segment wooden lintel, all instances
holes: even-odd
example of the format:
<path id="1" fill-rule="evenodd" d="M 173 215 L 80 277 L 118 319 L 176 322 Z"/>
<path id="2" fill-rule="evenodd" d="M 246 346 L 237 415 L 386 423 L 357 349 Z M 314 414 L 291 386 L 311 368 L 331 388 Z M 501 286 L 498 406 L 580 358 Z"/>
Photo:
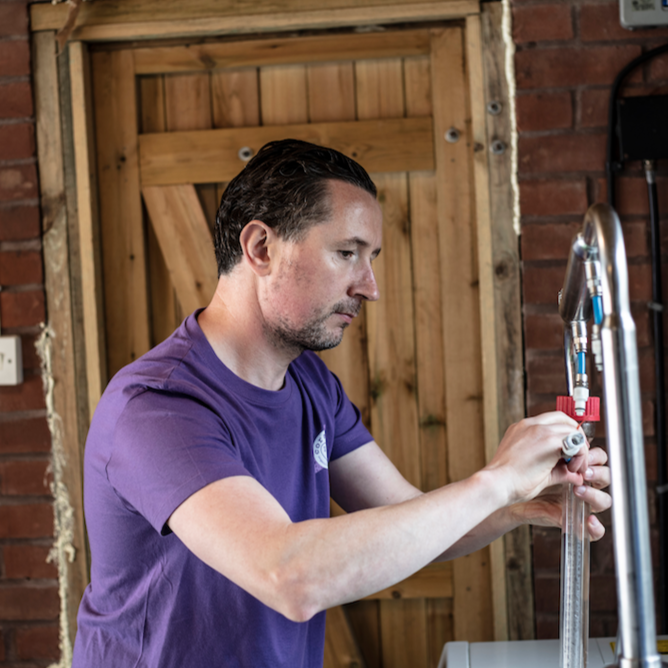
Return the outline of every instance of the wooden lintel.
<path id="1" fill-rule="evenodd" d="M 240 149 L 249 148 L 255 154 L 264 144 L 272 140 L 287 138 L 301 139 L 334 148 L 355 159 L 370 172 L 402 172 L 414 170 L 428 171 L 434 169 L 432 118 L 417 118 L 289 125 L 146 134 L 139 137 L 142 186 L 224 182 L 234 177 L 246 164 L 239 156 Z"/>
<path id="2" fill-rule="evenodd" d="M 386 0 L 367 0 L 364 5 L 348 0 L 328 0 L 323 8 L 323 0 L 293 0 L 277 3 L 272 0 L 258 0 L 242 8 L 236 0 L 200 0 L 196 3 L 150 0 L 120 3 L 116 0 L 98 0 L 93 3 L 83 3 L 71 38 L 84 41 L 103 41 L 250 33 L 286 30 L 314 29 L 456 19 L 479 13 L 480 7 L 478 0 L 437 0 L 430 2 L 408 0 L 395 4 L 386 4 Z M 59 30 L 67 20 L 68 6 L 64 3 L 59 5 L 43 4 L 31 4 L 31 27 L 33 31 Z"/>
<path id="3" fill-rule="evenodd" d="M 228 68 L 313 62 L 342 61 L 363 59 L 412 56 L 428 54 L 430 45 L 429 32 L 425 30 L 407 30 L 399 32 L 376 32 L 356 36 L 352 40 L 350 34 L 317 35 L 292 38 L 258 39 L 172 46 L 139 48 L 134 51 L 135 71 L 139 75 L 194 71 L 208 71 L 223 68 Z"/>
<path id="4" fill-rule="evenodd" d="M 443 598 L 453 598 L 453 583 L 452 579 L 453 571 L 452 563 L 444 562 L 427 566 L 410 577 L 395 585 L 368 596 L 364 600 L 402 599 Z"/>

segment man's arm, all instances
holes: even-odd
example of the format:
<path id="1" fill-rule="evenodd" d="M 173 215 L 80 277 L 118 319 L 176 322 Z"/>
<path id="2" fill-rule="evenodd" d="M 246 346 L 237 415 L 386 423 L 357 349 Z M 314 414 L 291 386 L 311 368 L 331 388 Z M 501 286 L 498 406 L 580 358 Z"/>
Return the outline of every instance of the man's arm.
<path id="1" fill-rule="evenodd" d="M 466 479 L 423 495 L 397 481 L 400 495 L 416 495 L 397 503 L 393 491 L 384 498 L 390 505 L 370 508 L 339 517 L 293 523 L 277 501 L 254 479 L 247 477 L 226 478 L 206 486 L 187 499 L 169 518 L 169 527 L 196 556 L 272 608 L 295 621 L 305 621 L 321 610 L 364 597 L 402 580 L 440 556 L 491 515 L 509 505 L 536 497 L 547 486 L 565 482 L 582 483 L 582 476 L 556 464 L 560 460 L 561 440 L 574 429 L 575 423 L 561 414 L 553 413 L 523 421 L 505 436 L 494 458 L 486 468 Z M 346 487 L 332 462 L 335 489 L 348 510 L 370 503 L 362 481 Z M 377 475 L 394 475 L 383 462 Z"/>

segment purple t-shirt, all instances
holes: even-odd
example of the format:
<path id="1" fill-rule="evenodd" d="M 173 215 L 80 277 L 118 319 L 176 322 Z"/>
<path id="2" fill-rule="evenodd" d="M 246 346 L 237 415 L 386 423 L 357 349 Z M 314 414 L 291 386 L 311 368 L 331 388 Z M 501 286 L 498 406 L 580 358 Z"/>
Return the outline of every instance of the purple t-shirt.
<path id="1" fill-rule="evenodd" d="M 92 555 L 91 579 L 79 609 L 73 668 L 263 668 L 312 668 L 323 664 L 325 613 L 320 613 L 306 623 L 295 623 L 268 607 L 194 556 L 166 526 L 167 519 L 185 499 L 211 482 L 230 476 L 246 475 L 257 479 L 279 502 L 294 522 L 329 516 L 328 462 L 372 440 L 357 411 L 347 398 L 338 380 L 315 354 L 306 351 L 290 365 L 282 391 L 261 390 L 237 377 L 217 358 L 197 323 L 197 312 L 188 317 L 170 338 L 117 374 L 106 389 L 93 418 L 86 445 L 84 483 L 85 511 Z"/>

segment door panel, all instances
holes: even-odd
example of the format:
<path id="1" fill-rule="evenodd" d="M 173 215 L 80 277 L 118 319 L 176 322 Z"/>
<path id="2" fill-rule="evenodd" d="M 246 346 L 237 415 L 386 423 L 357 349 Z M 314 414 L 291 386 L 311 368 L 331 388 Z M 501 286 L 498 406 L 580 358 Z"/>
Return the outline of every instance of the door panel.
<path id="1" fill-rule="evenodd" d="M 338 146 L 372 170 L 384 216 L 383 250 L 375 265 L 382 300 L 366 305 L 338 348 L 321 355 L 339 377 L 381 446 L 409 480 L 426 491 L 469 475 L 485 464 L 478 276 L 469 109 L 462 27 L 456 27 L 284 39 L 262 39 L 188 46 L 99 51 L 93 56 L 100 193 L 110 193 L 101 207 L 109 368 L 111 374 L 169 334 L 186 314 L 175 291 L 168 269 L 151 220 L 141 212 L 140 187 L 195 183 L 199 201 L 191 201 L 211 226 L 225 182 L 243 167 L 238 148 L 288 136 L 310 138 Z M 450 639 L 491 640 L 493 632 L 488 549 L 420 574 L 373 598 L 348 605 L 335 613 L 328 638 L 328 666 L 348 665 L 351 644 L 341 631 L 341 619 L 347 619 L 367 667 L 436 666 L 443 644 Z M 448 144 L 442 137 L 451 126 L 462 132 L 460 143 Z M 140 120 L 119 131 L 117 113 Z M 341 654 L 335 652 L 339 633 Z"/>

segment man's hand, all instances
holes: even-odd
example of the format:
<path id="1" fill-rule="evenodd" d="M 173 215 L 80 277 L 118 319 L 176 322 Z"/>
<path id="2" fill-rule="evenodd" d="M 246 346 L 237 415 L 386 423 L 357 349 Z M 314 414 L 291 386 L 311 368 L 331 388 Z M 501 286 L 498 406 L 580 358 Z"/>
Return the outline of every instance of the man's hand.
<path id="1" fill-rule="evenodd" d="M 576 485 L 573 490 L 576 495 L 590 505 L 592 512 L 587 521 L 587 525 L 591 540 L 596 541 L 603 537 L 605 530 L 603 526 L 593 513 L 599 513 L 611 507 L 611 496 L 603 490 L 610 485 L 610 471 L 607 465 L 607 453 L 599 448 L 590 449 L 579 468 L 586 485 Z M 562 519 L 562 506 L 564 490 L 562 485 L 547 488 L 531 501 L 516 504 L 509 509 L 511 513 L 520 523 L 551 527 L 561 527 Z M 565 462 L 561 465 L 566 466 Z"/>

